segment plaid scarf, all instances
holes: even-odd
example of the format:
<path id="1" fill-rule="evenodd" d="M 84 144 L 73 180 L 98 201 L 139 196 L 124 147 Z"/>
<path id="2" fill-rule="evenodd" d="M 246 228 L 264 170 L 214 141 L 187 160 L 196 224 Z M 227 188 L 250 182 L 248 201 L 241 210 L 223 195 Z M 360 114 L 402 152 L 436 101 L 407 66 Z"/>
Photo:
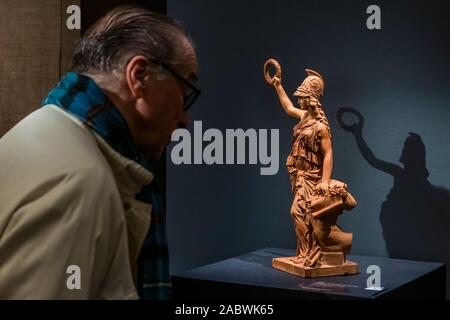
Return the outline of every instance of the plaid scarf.
<path id="1" fill-rule="evenodd" d="M 137 148 L 132 139 L 131 133 L 126 122 L 118 110 L 91 78 L 70 71 L 60 81 L 56 87 L 52 89 L 44 100 L 43 105 L 52 104 L 58 106 L 78 118 L 88 127 L 99 135 L 115 150 L 123 156 L 136 162 L 151 172 L 153 172 L 151 164 L 147 162 Z M 156 179 L 152 183 L 142 188 L 136 199 L 152 205 L 151 225 L 140 254 L 138 264 L 138 278 L 137 289 L 142 299 L 169 299 L 171 292 L 169 270 L 169 261 L 164 208 Z"/>

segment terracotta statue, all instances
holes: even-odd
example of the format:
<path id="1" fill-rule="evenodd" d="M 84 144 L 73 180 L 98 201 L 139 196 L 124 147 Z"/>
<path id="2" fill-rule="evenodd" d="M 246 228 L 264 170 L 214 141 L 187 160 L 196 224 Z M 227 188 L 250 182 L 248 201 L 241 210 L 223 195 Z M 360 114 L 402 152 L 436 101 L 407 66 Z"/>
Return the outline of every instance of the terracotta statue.
<path id="1" fill-rule="evenodd" d="M 314 277 L 358 273 L 357 265 L 353 262 L 346 260 L 346 256 L 350 251 L 352 240 L 352 234 L 344 232 L 336 223 L 338 217 L 344 210 L 349 210 L 356 206 L 356 201 L 348 191 L 345 183 L 331 179 L 333 160 L 330 127 L 320 101 L 324 90 L 324 81 L 321 75 L 314 70 L 306 69 L 307 76 L 292 96 L 297 97 L 299 108 L 295 107 L 287 95 L 281 83 L 281 67 L 275 59 L 268 59 L 264 66 L 264 75 L 267 82 L 274 87 L 284 110 L 287 114 L 299 120 L 293 131 L 292 148 L 286 163 L 290 177 L 291 187 L 294 197 L 291 209 L 291 215 L 293 219 L 297 241 L 296 257 L 274 258 L 273 267 L 305 277 Z M 275 76 L 271 76 L 269 70 L 270 66 L 275 67 Z"/>

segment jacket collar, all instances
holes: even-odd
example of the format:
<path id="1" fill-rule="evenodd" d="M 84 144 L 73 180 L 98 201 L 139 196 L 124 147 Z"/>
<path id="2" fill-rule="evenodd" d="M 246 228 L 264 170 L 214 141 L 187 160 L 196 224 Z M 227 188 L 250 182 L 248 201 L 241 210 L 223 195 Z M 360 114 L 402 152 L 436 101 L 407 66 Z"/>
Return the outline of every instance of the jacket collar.
<path id="1" fill-rule="evenodd" d="M 56 105 L 76 117 L 95 132 L 99 136 L 113 149 L 122 156 L 138 163 L 147 170 L 152 171 L 151 166 L 139 151 L 132 138 L 131 133 L 125 120 L 118 109 L 108 98 L 94 80 L 86 76 L 73 72 L 68 72 L 60 81 L 56 87 L 52 89 L 44 100 L 42 105 L 51 104 Z"/>

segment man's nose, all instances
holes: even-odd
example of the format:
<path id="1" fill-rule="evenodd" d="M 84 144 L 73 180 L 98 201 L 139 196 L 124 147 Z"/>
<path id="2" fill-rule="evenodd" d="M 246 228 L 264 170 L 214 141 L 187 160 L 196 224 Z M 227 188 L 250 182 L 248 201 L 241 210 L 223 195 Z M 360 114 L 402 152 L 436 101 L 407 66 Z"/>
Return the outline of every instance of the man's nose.
<path id="1" fill-rule="evenodd" d="M 189 115 L 187 111 L 183 111 L 180 116 L 180 119 L 178 123 L 178 128 L 187 128 L 189 123 Z"/>

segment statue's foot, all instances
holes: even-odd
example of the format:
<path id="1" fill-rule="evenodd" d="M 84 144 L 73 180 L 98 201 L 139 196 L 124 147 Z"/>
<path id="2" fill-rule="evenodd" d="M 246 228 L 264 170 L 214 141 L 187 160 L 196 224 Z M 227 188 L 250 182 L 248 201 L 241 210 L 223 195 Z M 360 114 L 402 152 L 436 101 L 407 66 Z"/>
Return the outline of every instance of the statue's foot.
<path id="1" fill-rule="evenodd" d="M 297 257 L 293 257 L 291 260 L 293 263 L 302 265 L 304 262 L 304 258 L 303 258 L 299 256 L 295 256 Z"/>

